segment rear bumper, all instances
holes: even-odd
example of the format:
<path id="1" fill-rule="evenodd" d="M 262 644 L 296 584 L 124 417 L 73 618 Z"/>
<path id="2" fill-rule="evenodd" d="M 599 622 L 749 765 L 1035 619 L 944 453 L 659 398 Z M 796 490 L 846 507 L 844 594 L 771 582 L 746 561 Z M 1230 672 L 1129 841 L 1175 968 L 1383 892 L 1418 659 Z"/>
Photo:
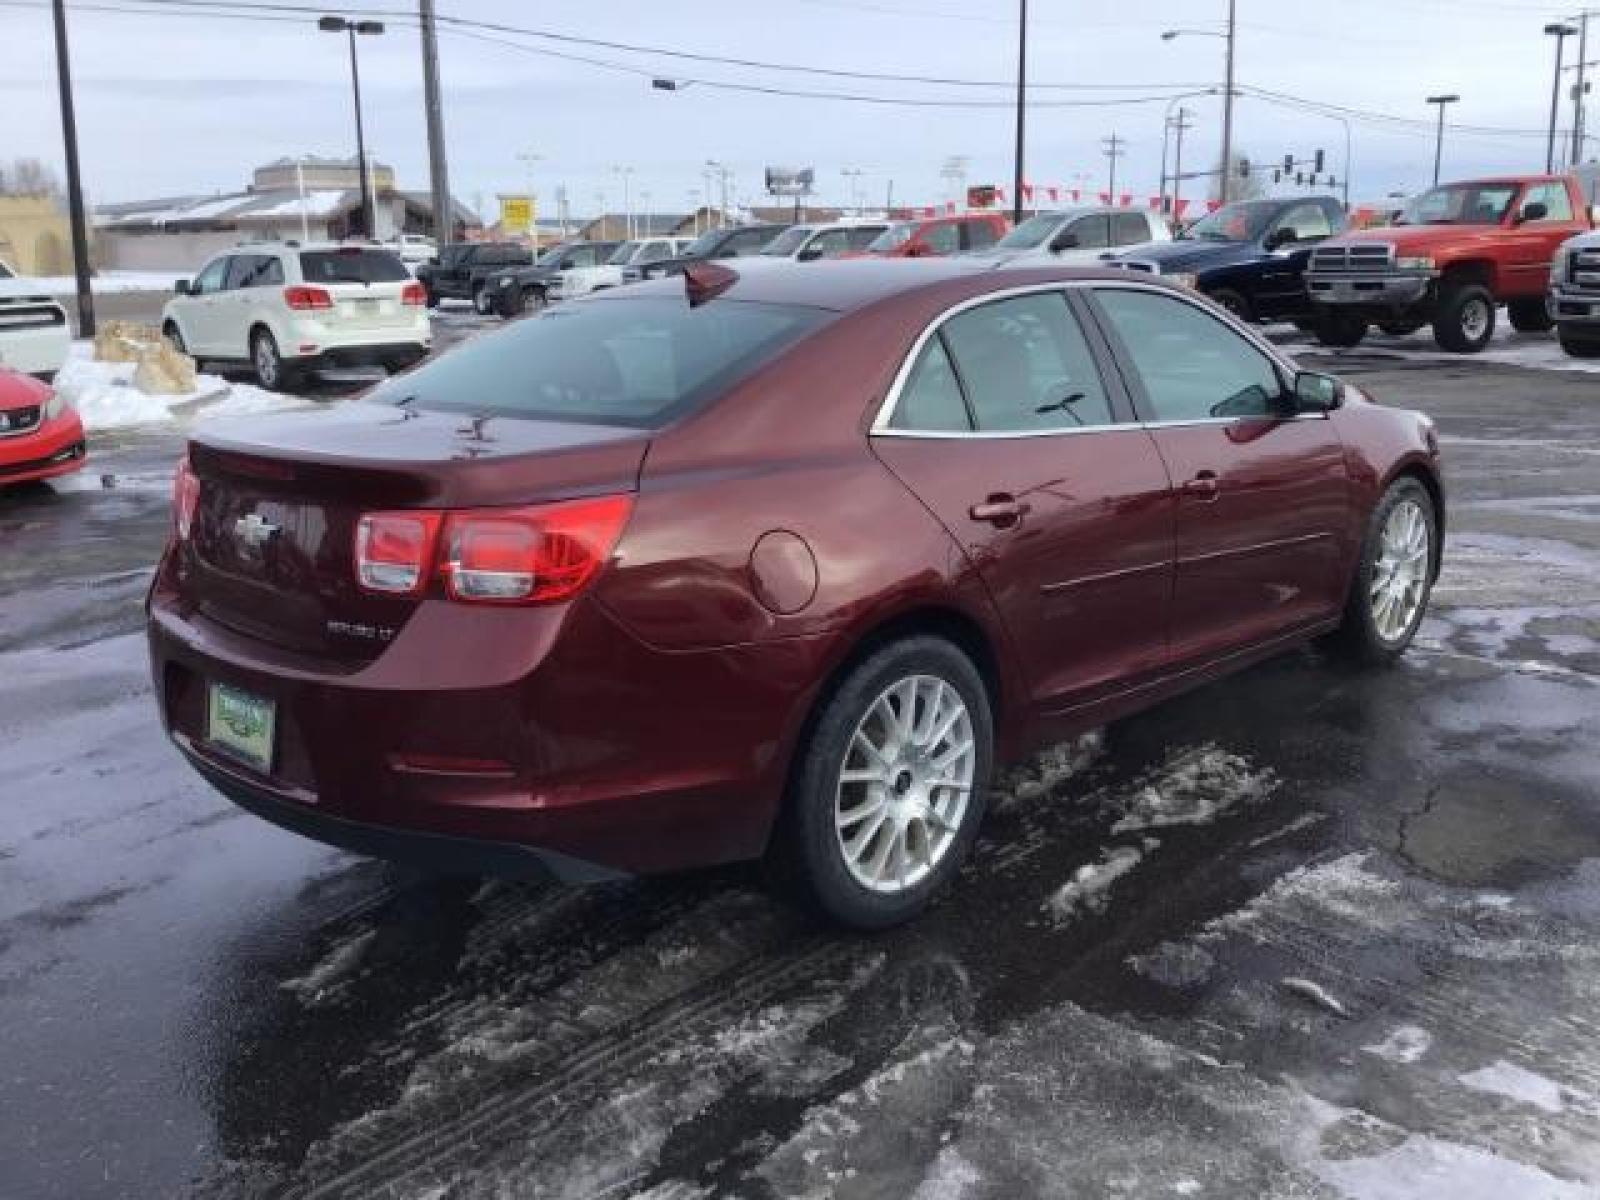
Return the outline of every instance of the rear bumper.
<path id="1" fill-rule="evenodd" d="M 480 873 L 524 873 L 538 861 L 569 878 L 675 870 L 760 856 L 782 795 L 790 741 L 812 693 L 826 646 L 811 638 L 687 653 L 660 651 L 640 643 L 589 601 L 561 610 L 498 610 L 484 626 L 484 610 L 426 601 L 372 663 L 338 668 L 246 638 L 187 608 L 172 589 L 165 564 L 151 595 L 149 641 L 156 695 L 167 731 L 196 769 L 238 804 L 300 833 L 362 852 L 439 863 Z M 206 744 L 206 693 L 209 682 L 221 682 L 273 701 L 277 740 L 270 773 L 258 772 Z"/>
<path id="2" fill-rule="evenodd" d="M 1547 294 L 1547 311 L 1556 324 L 1600 328 L 1600 294 L 1591 290 L 1577 291 L 1556 287 Z"/>
<path id="3" fill-rule="evenodd" d="M 314 354 L 301 355 L 291 358 L 286 354 L 284 360 L 304 369 L 363 367 L 375 366 L 405 368 L 428 356 L 430 346 L 412 341 L 383 341 L 379 342 L 327 347 Z"/>
<path id="4" fill-rule="evenodd" d="M 1431 276 L 1390 274 L 1356 275 L 1306 273 L 1305 281 L 1308 294 L 1315 303 L 1332 306 L 1398 309 L 1414 307 L 1428 299 L 1433 282 Z"/>
<path id="5" fill-rule="evenodd" d="M 0 325 L 0 364 L 23 374 L 43 375 L 57 372 L 66 364 L 72 336 L 64 316 L 60 324 L 22 328 Z"/>
<path id="6" fill-rule="evenodd" d="M 87 452 L 82 425 L 76 414 L 69 412 L 43 425 L 36 431 L 25 436 L 0 440 L 0 486 L 41 480 L 68 474 L 81 469 L 87 460 Z"/>

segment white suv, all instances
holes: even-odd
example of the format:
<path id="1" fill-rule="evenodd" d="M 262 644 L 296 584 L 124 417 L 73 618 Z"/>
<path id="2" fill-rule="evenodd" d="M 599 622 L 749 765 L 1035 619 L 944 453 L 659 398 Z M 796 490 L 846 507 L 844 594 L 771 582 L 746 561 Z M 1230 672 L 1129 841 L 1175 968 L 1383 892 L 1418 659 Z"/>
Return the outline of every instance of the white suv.
<path id="1" fill-rule="evenodd" d="M 283 243 L 246 244 L 210 260 L 192 280 L 180 280 L 163 313 L 163 332 L 174 345 L 198 361 L 249 362 L 261 386 L 273 391 L 290 387 L 301 375 L 327 367 L 379 365 L 392 372 L 404 369 L 427 355 L 432 344 L 425 290 L 392 251 L 374 245 Z"/>
<path id="2" fill-rule="evenodd" d="M 662 237 L 630 239 L 618 245 L 604 263 L 593 266 L 571 268 L 560 271 L 549 290 L 549 297 L 569 299 L 635 280 L 625 273 L 628 267 L 641 268 L 648 264 L 677 257 L 693 243 L 694 238 Z"/>
<path id="3" fill-rule="evenodd" d="M 1171 233 L 1161 214 L 1138 208 L 1100 206 L 1037 213 L 1014 228 L 992 247 L 979 255 L 1012 266 L 1050 265 L 1097 266 L 1132 246 L 1171 241 Z"/>
<path id="4" fill-rule="evenodd" d="M 7 265 L 0 261 L 0 364 L 19 372 L 38 376 L 49 382 L 65 363 L 71 340 L 71 332 L 66 311 L 60 302 L 43 292 L 37 281 L 15 277 Z"/>

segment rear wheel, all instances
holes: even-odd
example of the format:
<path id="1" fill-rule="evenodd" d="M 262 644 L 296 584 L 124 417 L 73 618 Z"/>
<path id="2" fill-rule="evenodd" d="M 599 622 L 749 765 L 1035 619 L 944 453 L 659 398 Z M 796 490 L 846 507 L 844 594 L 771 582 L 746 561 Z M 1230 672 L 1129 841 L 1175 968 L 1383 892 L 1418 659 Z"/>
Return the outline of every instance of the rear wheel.
<path id="1" fill-rule="evenodd" d="M 1445 285 L 1441 293 L 1437 312 L 1432 323 L 1435 339 L 1441 348 L 1454 353 L 1478 353 L 1488 345 L 1493 335 L 1496 321 L 1496 305 L 1491 292 L 1481 284 L 1464 282 Z"/>
<path id="2" fill-rule="evenodd" d="M 474 288 L 472 294 L 472 300 L 474 311 L 480 315 L 487 316 L 493 314 L 494 302 L 486 283 L 479 283 Z"/>
<path id="3" fill-rule="evenodd" d="M 1254 319 L 1251 307 L 1247 299 L 1241 294 L 1230 289 L 1219 289 L 1208 294 L 1210 299 L 1241 321 L 1249 323 Z"/>
<path id="4" fill-rule="evenodd" d="M 1543 299 L 1528 299 L 1509 302 L 1507 306 L 1508 317 L 1513 329 L 1519 332 L 1534 333 L 1546 332 L 1551 329 L 1554 323 Z"/>
<path id="5" fill-rule="evenodd" d="M 1366 335 L 1368 327 L 1367 321 L 1358 315 L 1332 308 L 1318 317 L 1316 332 L 1318 341 L 1325 346 L 1340 348 L 1349 348 L 1359 345 Z"/>
<path id="6" fill-rule="evenodd" d="M 884 646 L 854 668 L 824 702 L 806 741 L 799 749 L 780 843 L 807 898 L 834 920 L 861 929 L 883 928 L 913 918 L 955 877 L 977 834 L 992 766 L 993 725 L 986 686 L 970 659 L 953 644 L 934 636 L 914 636 Z"/>
<path id="7" fill-rule="evenodd" d="M 1568 356 L 1580 358 L 1600 358 L 1600 335 L 1585 335 L 1572 332 L 1564 326 L 1558 329 L 1558 339 L 1563 350 Z"/>
<path id="8" fill-rule="evenodd" d="M 500 316 L 508 319 L 522 314 L 527 306 L 527 298 L 523 288 L 514 284 L 500 289 L 495 299 L 495 307 Z"/>
<path id="9" fill-rule="evenodd" d="M 1429 491 L 1419 480 L 1407 476 L 1390 485 L 1369 518 L 1358 565 L 1348 596 L 1341 626 L 1329 639 L 1329 646 L 1345 656 L 1370 665 L 1388 665 L 1408 648 L 1424 615 L 1432 586 L 1438 517 Z"/>
<path id="10" fill-rule="evenodd" d="M 439 298 L 430 284 L 424 281 L 425 306 L 430 309 L 438 308 L 439 303 Z"/>
<path id="11" fill-rule="evenodd" d="M 297 374 L 284 363 L 275 339 L 269 330 L 262 328 L 255 331 L 251 339 L 251 358 L 256 380 L 262 388 L 271 391 L 282 391 L 293 385 Z"/>

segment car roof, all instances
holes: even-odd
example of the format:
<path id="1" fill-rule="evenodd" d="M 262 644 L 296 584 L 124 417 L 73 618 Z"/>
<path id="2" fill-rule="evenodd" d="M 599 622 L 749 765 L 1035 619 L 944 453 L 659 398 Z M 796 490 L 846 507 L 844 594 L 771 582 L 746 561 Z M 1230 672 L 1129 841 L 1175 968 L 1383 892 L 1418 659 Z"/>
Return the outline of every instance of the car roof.
<path id="1" fill-rule="evenodd" d="M 956 256 L 937 258 L 879 258 L 839 259 L 800 265 L 779 264 L 741 272 L 738 262 L 722 266 L 739 277 L 721 296 L 738 301 L 799 305 L 847 313 L 887 299 L 947 288 L 978 294 L 1016 286 L 1087 279 L 1161 284 L 1160 277 L 1118 269 L 1077 268 L 1055 265 L 1014 267 L 984 259 Z M 651 281 L 605 294 L 608 300 L 636 296 L 681 293 L 686 283 L 680 277 Z"/>

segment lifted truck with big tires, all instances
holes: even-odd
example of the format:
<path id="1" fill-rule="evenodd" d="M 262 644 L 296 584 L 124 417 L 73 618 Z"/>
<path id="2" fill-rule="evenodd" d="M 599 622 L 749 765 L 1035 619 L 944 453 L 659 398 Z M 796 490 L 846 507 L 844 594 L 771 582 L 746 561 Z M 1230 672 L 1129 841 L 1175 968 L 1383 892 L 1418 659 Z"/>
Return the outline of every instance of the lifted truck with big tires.
<path id="1" fill-rule="evenodd" d="M 1513 328 L 1522 332 L 1543 332 L 1552 326 L 1545 296 L 1557 248 L 1571 236 L 1593 228 L 1579 183 L 1570 176 L 1533 175 L 1460 182 L 1438 186 L 1412 200 L 1394 225 L 1352 233 L 1329 240 L 1313 250 L 1305 279 L 1317 315 L 1313 327 L 1324 345 L 1357 346 L 1373 324 L 1388 334 L 1406 334 L 1429 324 L 1441 349 L 1473 354 L 1484 349 L 1494 334 L 1498 306 L 1505 305 Z"/>

